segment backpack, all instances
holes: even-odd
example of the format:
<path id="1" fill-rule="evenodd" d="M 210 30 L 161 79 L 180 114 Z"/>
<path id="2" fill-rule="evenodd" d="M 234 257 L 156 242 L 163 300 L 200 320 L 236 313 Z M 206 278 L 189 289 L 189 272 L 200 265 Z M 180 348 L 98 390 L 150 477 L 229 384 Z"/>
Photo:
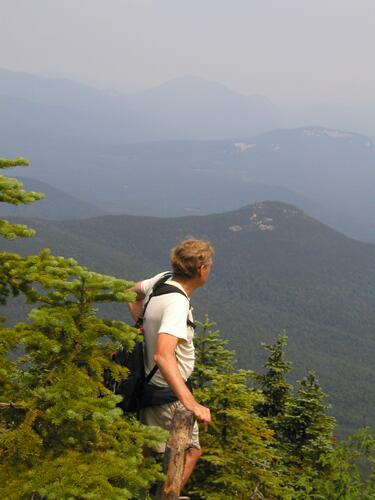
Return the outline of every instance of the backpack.
<path id="1" fill-rule="evenodd" d="M 135 344 L 134 349 L 130 352 L 123 346 L 116 352 L 112 354 L 112 360 L 121 365 L 127 368 L 129 372 L 127 378 L 118 382 L 114 381 L 109 368 L 105 369 L 104 376 L 104 385 L 114 393 L 123 396 L 123 400 L 116 405 L 126 412 L 138 412 L 142 407 L 160 405 L 179 400 L 170 387 L 161 387 L 150 384 L 149 383 L 159 367 L 155 365 L 148 375 L 145 375 L 143 350 L 144 348 L 144 340 Z M 147 301 L 144 306 L 142 316 L 138 318 L 135 327 L 139 328 L 141 334 L 143 335 L 143 321 L 148 304 L 153 297 L 173 293 L 179 293 L 183 295 L 189 300 L 188 296 L 179 288 L 171 284 L 165 283 L 173 274 L 169 272 L 164 274 L 154 285 Z M 194 323 L 187 319 L 187 325 L 195 328 Z"/>

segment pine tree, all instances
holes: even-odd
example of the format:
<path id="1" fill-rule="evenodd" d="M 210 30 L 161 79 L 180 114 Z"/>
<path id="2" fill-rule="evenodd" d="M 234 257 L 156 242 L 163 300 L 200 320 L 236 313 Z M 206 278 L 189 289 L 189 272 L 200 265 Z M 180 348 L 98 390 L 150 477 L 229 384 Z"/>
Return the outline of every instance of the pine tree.
<path id="1" fill-rule="evenodd" d="M 262 347 L 270 353 L 265 364 L 266 373 L 262 375 L 255 375 L 254 377 L 258 384 L 265 399 L 264 402 L 257 406 L 257 411 L 262 417 L 273 418 L 284 414 L 286 405 L 291 395 L 292 386 L 286 382 L 286 376 L 291 370 L 291 363 L 284 358 L 284 347 L 287 342 L 287 335 L 280 335 L 276 343 L 272 344 L 261 343 Z"/>
<path id="2" fill-rule="evenodd" d="M 0 175 L 0 202 L 9 203 L 15 205 L 24 204 L 28 204 L 41 199 L 45 196 L 41 193 L 27 192 L 24 190 L 21 182 L 15 178 L 11 178 Z M 18 236 L 29 237 L 34 235 L 34 231 L 21 224 L 12 224 L 5 220 L 0 220 L 0 236 L 4 237 L 11 240 L 16 238 Z M 5 169 L 15 167 L 24 167 L 29 165 L 28 161 L 21 157 L 11 160 L 0 158 L 0 169 Z"/>
<path id="3" fill-rule="evenodd" d="M 284 442 L 288 445 L 290 460 L 300 467 L 308 466 L 322 473 L 325 468 L 326 456 L 332 453 L 334 440 L 333 437 L 333 431 L 335 427 L 335 419 L 327 414 L 329 407 L 324 401 L 326 397 L 321 388 L 314 372 L 310 372 L 301 381 L 297 397 L 290 399 L 282 423 Z"/>
<path id="4" fill-rule="evenodd" d="M 331 458 L 334 448 L 333 430 L 335 426 L 335 419 L 327 415 L 328 406 L 324 402 L 325 396 L 313 372 L 309 373 L 300 383 L 298 394 L 294 396 L 293 387 L 287 383 L 286 376 L 291 370 L 291 363 L 285 359 L 284 351 L 287 341 L 286 335 L 280 335 L 277 341 L 273 344 L 261 344 L 269 353 L 265 366 L 266 370 L 265 374 L 253 376 L 260 386 L 265 401 L 256 407 L 257 412 L 266 419 L 269 425 L 275 432 L 276 445 L 282 459 L 285 473 L 289 476 L 289 482 L 294 491 L 293 498 L 319 498 L 317 486 L 315 482 L 318 477 L 328 477 L 332 471 Z"/>
<path id="5" fill-rule="evenodd" d="M 163 431 L 143 426 L 133 418 L 125 418 L 116 405 L 119 399 L 104 387 L 102 375 L 105 367 L 110 367 L 116 377 L 126 376 L 125 370 L 110 362 L 110 353 L 122 343 L 130 349 L 138 339 L 138 332 L 122 322 L 97 317 L 95 305 L 105 302 L 126 302 L 135 298 L 129 291 L 130 282 L 91 272 L 73 260 L 55 256 L 46 248 L 38 255 L 23 258 L 15 254 L 1 254 L 2 299 L 21 292 L 34 307 L 29 314 L 28 321 L 10 328 L 0 327 L 0 493 L 2 498 L 58 499 L 71 498 L 109 499 L 142 498 L 149 484 L 160 478 L 159 467 L 152 458 L 145 458 L 142 451 L 145 445 L 151 446 L 166 435 Z M 29 202 L 41 198 L 36 194 L 26 195 L 21 185 L 2 178 L 0 185 L 1 201 Z M 29 229 L 2 221 L 3 235 L 9 238 L 32 235 Z M 7 167 L 25 160 L 1 161 Z"/>
<path id="6" fill-rule="evenodd" d="M 310 371 L 299 383 L 300 387 L 296 396 L 288 400 L 283 417 L 278 420 L 281 431 L 278 435 L 282 437 L 281 447 L 283 451 L 284 462 L 288 469 L 292 479 L 296 498 L 321 498 L 321 483 L 330 482 L 333 471 L 336 466 L 332 460 L 335 447 L 333 432 L 335 425 L 335 419 L 327 414 L 329 407 L 324 401 L 326 396 L 322 390 L 314 373 Z"/>
<path id="7" fill-rule="evenodd" d="M 23 204 L 28 204 L 41 199 L 45 196 L 41 193 L 27 192 L 23 189 L 22 183 L 16 179 L 0 175 L 0 202 L 10 203 L 14 205 Z M 20 258 L 18 255 L 5 252 L 0 252 L 0 304 L 5 304 L 7 298 L 10 294 L 17 295 L 20 290 L 18 281 L 13 277 L 12 272 Z M 30 237 L 34 235 L 34 231 L 26 226 L 21 224 L 12 224 L 6 220 L 0 219 L 0 236 L 12 240 L 19 236 L 22 237 Z M 23 158 L 19 157 L 11 160 L 0 158 L 0 169 L 5 169 L 17 167 L 24 167 L 28 165 L 28 161 Z"/>
<path id="8" fill-rule="evenodd" d="M 326 500 L 335 500 L 339 499 L 348 500 L 356 500 L 358 499 L 375 500 L 375 439 L 368 428 L 363 428 L 358 430 L 355 434 L 345 439 L 340 445 L 336 446 L 331 454 L 327 454 L 324 458 L 326 469 L 330 473 L 319 473 L 315 470 L 310 470 L 309 474 L 306 473 L 298 478 L 295 483 L 295 492 L 294 496 L 297 500 L 308 498 L 320 498 Z"/>
<path id="9" fill-rule="evenodd" d="M 215 374 L 225 374 L 233 371 L 235 363 L 234 357 L 236 353 L 227 349 L 228 341 L 220 338 L 220 331 L 212 329 L 217 325 L 210 321 L 207 314 L 202 322 L 197 321 L 198 330 L 194 340 L 195 350 L 195 366 L 192 381 L 193 387 L 197 390 L 210 384 Z"/>
<path id="10" fill-rule="evenodd" d="M 336 444 L 333 434 L 335 419 L 326 414 L 329 407 L 325 402 L 325 396 L 314 373 L 310 372 L 299 383 L 299 388 L 296 395 L 285 379 L 291 368 L 291 363 L 285 357 L 286 336 L 282 335 L 274 344 L 262 344 L 270 353 L 265 365 L 266 371 L 262 376 L 243 370 L 236 370 L 233 352 L 226 349 L 227 342 L 219 338 L 219 331 L 213 330 L 214 324 L 206 317 L 195 337 L 196 353 L 196 366 L 193 377 L 194 393 L 198 399 L 211 408 L 213 419 L 212 425 L 201 436 L 204 455 L 193 477 L 191 492 L 194 498 L 218 499 L 231 498 L 266 498 L 302 500 L 310 499 L 333 500 L 356 500 L 360 498 L 375 499 L 375 441 L 368 430 L 363 430 L 340 445 Z M 261 390 L 256 392 L 248 386 L 249 376 L 260 384 Z M 368 463 L 368 478 L 360 477 L 365 457 Z"/>
<path id="11" fill-rule="evenodd" d="M 200 438 L 204 453 L 203 457 L 194 475 L 190 490 L 197 498 L 216 499 L 236 498 L 247 500 L 254 495 L 267 498 L 289 498 L 283 475 L 279 467 L 280 459 L 274 446 L 273 432 L 269 429 L 265 420 L 255 414 L 254 407 L 262 401 L 261 394 L 247 386 L 251 372 L 244 370 L 235 370 L 234 353 L 226 349 L 227 342 L 219 338 L 219 332 L 211 330 L 214 325 L 206 317 L 195 337 L 196 365 L 192 379 L 194 393 L 199 401 L 211 408 L 213 422 Z"/>

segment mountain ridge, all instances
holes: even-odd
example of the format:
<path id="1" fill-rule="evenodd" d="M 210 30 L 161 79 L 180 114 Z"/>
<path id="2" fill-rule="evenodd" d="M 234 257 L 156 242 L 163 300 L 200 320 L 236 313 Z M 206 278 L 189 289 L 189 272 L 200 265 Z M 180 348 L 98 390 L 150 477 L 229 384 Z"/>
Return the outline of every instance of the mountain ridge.
<path id="1" fill-rule="evenodd" d="M 0 133 L 2 140 L 2 155 L 9 157 L 22 155 L 33 161 L 33 168 L 28 175 L 44 181 L 78 198 L 95 205 L 110 213 L 138 213 L 141 208 L 144 213 L 176 216 L 196 212 L 207 213 L 236 208 L 249 200 L 255 202 L 265 198 L 295 203 L 312 215 L 350 235 L 363 240 L 375 241 L 375 173 L 374 169 L 375 149 L 371 140 L 364 136 L 326 127 L 307 127 L 273 130 L 263 134 L 251 134 L 248 125 L 229 140 L 203 140 L 206 136 L 199 133 L 197 125 L 207 129 L 205 122 L 195 115 L 194 107 L 180 99 L 191 119 L 191 128 L 175 106 L 163 106 L 157 98 L 153 100 L 156 108 L 161 105 L 164 118 L 158 118 L 149 108 L 139 113 L 126 103 L 129 96 L 115 96 L 103 91 L 90 93 L 83 99 L 86 87 L 81 84 L 73 85 L 73 90 L 65 96 L 60 87 L 50 90 L 49 102 L 43 89 L 50 80 L 46 79 L 39 89 L 38 78 L 26 74 L 25 78 L 36 78 L 32 86 L 18 81 L 18 90 L 0 80 Z M 164 125 L 186 139 L 191 129 L 200 136 L 200 141 L 172 141 L 173 133 L 166 142 L 156 142 L 152 131 L 167 130 Z M 221 115 L 214 120 L 214 126 L 220 126 L 237 115 L 233 107 L 228 115 L 214 100 L 214 111 Z M 1 95 L 7 88 L 19 97 L 7 98 Z M 38 91 L 43 104 L 38 104 L 31 100 Z M 173 117 L 166 115 L 176 112 L 179 123 L 177 127 Z M 18 74 L 9 72 L 8 76 L 17 80 Z M 254 115 L 251 122 L 259 123 Z M 143 142 L 151 137 L 154 142 Z M 74 95 L 77 85 L 80 90 Z"/>
<path id="2" fill-rule="evenodd" d="M 322 224 L 291 205 L 274 202 L 251 204 L 231 212 L 206 216 L 191 216 L 172 219 L 134 216 L 102 216 L 82 221 L 42 221 L 18 219 L 37 229 L 37 237 L 27 241 L 7 243 L 7 249 L 36 252 L 45 246 L 51 246 L 54 253 L 75 257 L 93 270 L 136 280 L 150 276 L 168 268 L 168 250 L 190 234 L 212 241 L 216 250 L 211 278 L 208 284 L 193 297 L 194 315 L 200 319 L 207 312 L 230 341 L 231 348 L 236 349 L 240 365 L 258 369 L 261 363 L 260 341 L 271 342 L 280 331 L 287 330 L 289 337 L 288 355 L 294 363 L 296 376 L 300 377 L 309 369 L 315 369 L 325 390 L 330 394 L 343 433 L 348 432 L 360 425 L 375 425 L 375 376 L 373 372 L 375 313 L 373 306 L 375 295 L 375 246 L 351 239 Z M 111 316 L 130 320 L 124 308 L 110 308 Z"/>
<path id="3" fill-rule="evenodd" d="M 189 90 L 182 79 L 173 80 L 147 90 L 131 94 L 114 93 L 107 90 L 102 90 L 66 79 L 52 78 L 7 70 L 0 68 L 0 95 L 7 95 L 50 106 L 64 106 L 82 114 L 89 112 L 98 116 L 112 116 L 126 131 L 125 142 L 148 140 L 198 138 L 210 139 L 219 137 L 235 136 L 240 132 L 255 133 L 272 128 L 278 119 L 279 111 L 268 99 L 242 95 L 220 84 L 202 79 L 195 79 L 200 83 Z M 223 112 L 227 115 L 226 120 L 222 120 Z"/>

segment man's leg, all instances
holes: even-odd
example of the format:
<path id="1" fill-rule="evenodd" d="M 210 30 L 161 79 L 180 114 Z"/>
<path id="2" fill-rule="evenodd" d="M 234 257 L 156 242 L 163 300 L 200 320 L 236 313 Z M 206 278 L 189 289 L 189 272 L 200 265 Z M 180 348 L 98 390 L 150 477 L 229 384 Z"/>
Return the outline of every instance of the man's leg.
<path id="1" fill-rule="evenodd" d="M 179 408 L 184 408 L 181 403 L 179 401 L 160 406 L 148 407 L 141 410 L 140 420 L 144 424 L 158 426 L 163 428 L 169 431 L 174 412 Z M 190 447 L 186 450 L 184 471 L 183 473 L 181 490 L 183 489 L 191 475 L 202 453 L 199 442 L 199 430 L 197 422 L 195 422 L 193 428 L 192 437 Z M 154 451 L 158 453 L 164 453 L 165 449 L 165 443 L 158 445 Z"/>
<path id="2" fill-rule="evenodd" d="M 189 448 L 186 452 L 185 460 L 185 464 L 182 481 L 182 485 L 181 490 L 183 490 L 193 471 L 199 458 L 201 457 L 202 453 L 201 449 L 196 448 L 192 447 L 193 448 Z"/>

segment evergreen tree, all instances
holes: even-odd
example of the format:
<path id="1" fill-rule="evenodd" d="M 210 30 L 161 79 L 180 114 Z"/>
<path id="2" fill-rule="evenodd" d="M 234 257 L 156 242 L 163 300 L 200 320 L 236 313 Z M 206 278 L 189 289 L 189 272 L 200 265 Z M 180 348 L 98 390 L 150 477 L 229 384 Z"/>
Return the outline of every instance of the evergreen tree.
<path id="1" fill-rule="evenodd" d="M 45 196 L 41 193 L 27 192 L 24 190 L 21 182 L 15 178 L 11 178 L 0 175 L 0 202 L 10 203 L 14 205 L 24 204 L 28 204 L 41 199 Z M 5 220 L 0 220 L 0 236 L 4 237 L 11 240 L 16 238 L 18 236 L 28 237 L 34 235 L 34 231 L 21 224 L 12 224 Z M 27 160 L 21 157 L 11 160 L 0 158 L 0 169 L 4 169 L 18 167 L 24 167 L 29 164 Z"/>
<path id="2" fill-rule="evenodd" d="M 258 405 L 256 409 L 259 415 L 270 419 L 271 423 L 276 427 L 277 417 L 283 415 L 287 404 L 291 396 L 292 386 L 286 382 L 286 376 L 291 370 L 291 362 L 285 359 L 284 354 L 284 347 L 287 342 L 287 335 L 280 335 L 277 341 L 273 344 L 261 343 L 262 347 L 270 353 L 265 364 L 266 373 L 262 375 L 254 375 L 254 378 L 257 382 L 264 397 L 264 402 Z"/>
<path id="3" fill-rule="evenodd" d="M 220 338 L 220 334 L 218 330 L 214 330 L 216 323 L 210 321 L 207 314 L 202 322 L 196 321 L 198 328 L 197 333 L 194 339 L 195 351 L 195 364 L 194 373 L 192 379 L 193 388 L 198 390 L 209 385 L 212 381 L 215 374 L 225 374 L 229 372 L 233 372 L 235 363 L 234 352 L 227 349 L 228 341 Z"/>
<path id="4" fill-rule="evenodd" d="M 266 370 L 263 375 L 256 375 L 251 372 L 235 368 L 234 353 L 226 349 L 227 342 L 220 339 L 218 330 L 213 330 L 214 324 L 206 317 L 195 337 L 196 353 L 196 366 L 192 380 L 196 396 L 212 410 L 213 422 L 206 432 L 200 433 L 204 454 L 193 477 L 191 488 L 192 498 L 222 499 L 227 498 L 266 498 L 302 500 L 310 499 L 337 500 L 375 499 L 375 440 L 368 431 L 364 430 L 338 446 L 333 436 L 335 420 L 326 414 L 329 407 L 325 402 L 325 396 L 314 373 L 310 372 L 299 383 L 299 387 L 296 396 L 285 378 L 291 369 L 291 364 L 285 357 L 286 336 L 282 334 L 274 344 L 263 344 L 269 353 L 265 366 Z M 248 381 L 249 376 L 260 384 L 260 392 L 249 388 Z M 365 456 L 369 471 L 367 479 L 361 476 Z"/>
<path id="5" fill-rule="evenodd" d="M 360 499 L 369 500 L 375 500 L 375 439 L 368 428 L 363 428 L 358 430 L 355 434 L 349 437 L 339 445 L 335 447 L 332 453 L 324 457 L 325 464 L 330 474 L 320 474 L 315 471 L 311 471 L 309 476 L 306 474 L 300 477 L 296 484 L 296 489 L 295 498 L 299 499 L 312 498 L 321 498 L 325 500 L 335 500 L 339 499 L 348 500 L 356 500 Z"/>
<path id="6" fill-rule="evenodd" d="M 195 497 L 215 500 L 231 498 L 246 499 L 253 498 L 289 498 L 289 490 L 284 482 L 285 478 L 280 467 L 280 459 L 274 446 L 273 432 L 269 429 L 265 420 L 255 414 L 254 406 L 260 404 L 262 398 L 258 391 L 249 388 L 248 381 L 251 374 L 249 371 L 235 369 L 234 354 L 226 349 L 227 342 L 219 338 L 219 332 L 211 330 L 214 325 L 206 317 L 203 323 L 199 323 L 199 330 L 195 338 L 196 358 L 196 365 L 192 379 L 194 392 L 199 401 L 211 408 L 213 419 L 212 423 L 206 431 L 201 433 L 201 442 L 204 454 L 194 475 L 190 488 Z"/>
<path id="7" fill-rule="evenodd" d="M 163 431 L 141 425 L 133 418 L 125 418 L 116 405 L 120 398 L 104 388 L 102 376 L 105 367 L 110 367 L 116 378 L 126 376 L 125 370 L 110 361 L 110 353 L 122 343 L 130 349 L 138 339 L 138 331 L 121 322 L 97 317 L 95 305 L 104 302 L 125 302 L 134 299 L 134 294 L 127 292 L 132 283 L 88 271 L 74 260 L 53 256 L 47 248 L 40 255 L 23 258 L 14 254 L 1 254 L 2 301 L 11 293 L 24 293 L 27 301 L 36 305 L 29 314 L 28 321 L 10 328 L 0 327 L 0 494 L 2 498 L 59 499 L 77 498 L 104 499 L 142 498 L 149 484 L 160 478 L 159 467 L 152 458 L 144 458 L 143 445 L 151 446 L 166 435 Z M 1 201 L 28 202 L 41 197 L 35 194 L 27 195 L 21 185 L 3 178 L 0 184 Z M 2 221 L 3 235 L 9 238 L 32 235 L 28 229 Z M 2 160 L 3 166 L 12 166 Z M 18 160 L 10 163 L 25 162 Z"/>
<path id="8" fill-rule="evenodd" d="M 320 386 L 315 374 L 311 372 L 299 382 L 298 393 L 294 395 L 293 388 L 286 380 L 286 375 L 290 372 L 291 363 L 284 358 L 284 348 L 286 344 L 286 335 L 281 335 L 275 344 L 262 344 L 270 353 L 265 365 L 266 371 L 264 375 L 254 375 L 255 379 L 260 385 L 265 400 L 256 407 L 258 413 L 264 417 L 275 432 L 276 441 L 274 445 L 282 458 L 284 472 L 288 477 L 287 483 L 292 491 L 291 498 L 295 500 L 315 499 L 328 500 L 356 500 L 360 498 L 375 499 L 374 489 L 375 465 L 375 441 L 368 430 L 362 430 L 339 446 L 333 435 L 336 420 L 327 414 L 329 407 L 325 402 L 326 396 Z M 368 480 L 360 476 L 365 457 L 368 463 L 369 475 Z"/>
<path id="9" fill-rule="evenodd" d="M 301 381 L 297 396 L 293 392 L 293 388 L 286 380 L 286 376 L 291 370 L 291 363 L 285 359 L 284 352 L 287 341 L 286 335 L 281 335 L 276 343 L 270 345 L 262 344 L 270 353 L 265 365 L 266 373 L 256 378 L 266 399 L 265 403 L 258 406 L 257 411 L 266 418 L 270 426 L 274 430 L 278 448 L 283 460 L 284 467 L 290 478 L 290 482 L 293 487 L 295 498 L 319 498 L 319 493 L 315 481 L 317 477 L 328 478 L 332 472 L 332 463 L 330 459 L 334 449 L 334 443 L 333 430 L 335 426 L 335 419 L 327 415 L 328 406 L 324 401 L 326 397 L 319 384 L 315 375 L 312 371 Z"/>
<path id="10" fill-rule="evenodd" d="M 16 179 L 0 175 L 0 202 L 10 203 L 14 205 L 23 204 L 28 204 L 43 198 L 43 193 L 27 192 L 24 190 L 21 182 Z M 16 254 L 12 254 L 7 252 L 0 252 L 0 304 L 5 304 L 7 297 L 11 294 L 16 295 L 20 292 L 19 284 L 12 274 L 12 269 L 17 266 L 17 262 L 20 258 Z M 12 224 L 6 220 L 0 219 L 0 236 L 10 240 L 14 239 L 19 236 L 22 237 L 29 237 L 34 235 L 34 231 L 26 226 L 21 224 Z M 23 158 L 19 157 L 11 160 L 0 158 L 0 169 L 7 169 L 17 167 L 24 167 L 28 165 L 28 161 Z"/>
<path id="11" fill-rule="evenodd" d="M 322 473 L 325 469 L 326 455 L 332 453 L 334 440 L 333 437 L 333 430 L 335 427 L 335 419 L 327 414 L 329 406 L 323 402 L 326 397 L 319 384 L 315 374 L 310 371 L 305 378 L 300 381 L 300 386 L 297 397 L 290 399 L 282 423 L 284 441 L 288 446 L 290 460 L 300 467 L 303 466 L 310 466 Z"/>
<path id="12" fill-rule="evenodd" d="M 281 446 L 283 450 L 284 462 L 293 478 L 293 483 L 296 498 L 321 498 L 321 486 L 325 481 L 330 482 L 333 471 L 336 466 L 332 460 L 334 449 L 334 442 L 333 431 L 335 427 L 335 419 L 327 414 L 329 407 L 324 401 L 326 396 L 322 390 L 314 373 L 310 372 L 299 382 L 300 386 L 297 395 L 289 400 L 286 406 L 285 413 L 279 421 L 281 431 L 278 435 L 282 437 Z"/>
<path id="13" fill-rule="evenodd" d="M 348 437 L 338 448 L 336 453 L 332 456 L 332 461 L 336 466 L 334 470 L 335 474 L 328 486 L 334 485 L 337 492 L 339 486 L 342 491 L 344 486 L 354 499 L 354 494 L 358 494 L 356 498 L 362 498 L 371 500 L 375 500 L 375 438 L 372 434 L 370 428 L 365 427 L 357 430 L 353 435 Z M 332 491 L 327 491 L 333 499 Z M 348 474 L 350 477 L 350 482 L 348 479 Z"/>

